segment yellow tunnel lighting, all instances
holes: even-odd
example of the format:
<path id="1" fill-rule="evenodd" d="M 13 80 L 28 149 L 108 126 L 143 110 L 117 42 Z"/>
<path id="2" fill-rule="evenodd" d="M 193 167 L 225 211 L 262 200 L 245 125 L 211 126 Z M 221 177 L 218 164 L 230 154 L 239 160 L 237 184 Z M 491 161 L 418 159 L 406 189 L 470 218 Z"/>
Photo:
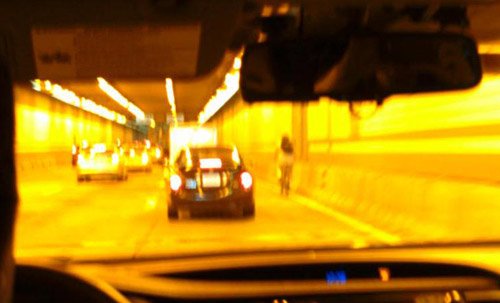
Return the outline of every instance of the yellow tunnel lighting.
<path id="1" fill-rule="evenodd" d="M 495 42 L 485 43 L 479 43 L 478 46 L 478 52 L 481 54 L 485 54 L 496 55 L 500 54 L 500 41 L 493 41 Z"/>
<path id="2" fill-rule="evenodd" d="M 125 116 L 117 114 L 116 118 L 116 122 L 120 124 L 126 124 L 126 120 L 127 121 Z"/>
<path id="3" fill-rule="evenodd" d="M 224 84 L 225 88 L 221 88 L 216 91 L 216 93 L 209 101 L 205 106 L 203 110 L 199 115 L 199 123 L 203 124 L 209 119 L 229 101 L 232 96 L 238 91 L 239 87 L 239 72 L 233 72 L 226 75 Z"/>
<path id="4" fill-rule="evenodd" d="M 219 88 L 207 103 L 202 111 L 198 114 L 198 121 L 201 125 L 207 121 L 229 101 L 236 93 L 239 89 L 239 83 L 240 75 L 239 70 L 241 67 L 241 53 L 235 57 L 232 68 L 225 76 L 223 85 Z"/>
<path id="5" fill-rule="evenodd" d="M 269 5 L 265 5 L 262 7 L 261 16 L 264 17 L 268 17 L 272 15 L 273 11 L 273 6 Z"/>
<path id="6" fill-rule="evenodd" d="M 36 91 L 41 92 L 42 90 L 42 81 L 40 79 L 36 79 L 30 82 L 32 82 L 32 88 Z"/>
<path id="7" fill-rule="evenodd" d="M 216 134 L 210 129 L 203 128 L 199 128 L 194 130 L 191 134 L 190 141 L 190 145 L 197 146 L 209 145 L 212 142 L 216 141 Z"/>
<path id="8" fill-rule="evenodd" d="M 242 61 L 240 57 L 236 57 L 234 60 L 233 67 L 234 69 L 239 70 L 241 69 Z"/>
<path id="9" fill-rule="evenodd" d="M 98 104 L 91 100 L 77 95 L 72 91 L 63 87 L 59 84 L 55 84 L 48 80 L 43 81 L 39 79 L 31 81 L 33 90 L 50 95 L 54 98 L 60 101 L 94 114 L 106 119 L 123 125 L 127 122 L 126 117 Z"/>
<path id="10" fill-rule="evenodd" d="M 187 146 L 186 151 L 186 167 L 188 170 L 192 168 L 193 166 L 193 164 L 191 152 L 189 148 Z"/>
<path id="11" fill-rule="evenodd" d="M 100 88 L 102 90 L 112 98 L 124 108 L 128 108 L 129 104 L 129 101 L 124 97 L 102 77 L 97 77 L 99 89 Z"/>
<path id="12" fill-rule="evenodd" d="M 287 15 L 290 10 L 290 3 L 283 3 L 281 4 L 280 4 L 277 10 L 278 15 Z"/>
<path id="13" fill-rule="evenodd" d="M 127 99 L 117 90 L 102 77 L 97 78 L 99 88 L 107 94 L 111 98 L 116 102 L 126 109 L 136 117 L 136 119 L 141 120 L 145 119 L 145 113 L 138 107 Z"/>
<path id="14" fill-rule="evenodd" d="M 175 125 L 179 124 L 178 123 L 177 119 L 176 106 L 174 90 L 173 86 L 173 82 L 171 78 L 166 78 L 165 83 L 166 86 L 167 100 L 170 106 L 173 119 Z"/>
<path id="15" fill-rule="evenodd" d="M 44 84 L 45 90 L 51 90 L 52 86 L 51 82 L 49 80 L 45 80 L 47 81 L 44 81 Z"/>
<path id="16" fill-rule="evenodd" d="M 51 85 L 51 91 L 53 96 L 58 99 L 71 105 L 78 107 L 82 107 L 82 99 L 79 97 L 73 92 L 63 88 L 59 85 L 55 84 L 57 85 Z"/>
<path id="17" fill-rule="evenodd" d="M 82 148 L 85 149 L 89 147 L 89 144 L 87 140 L 83 140 L 82 143 Z"/>
<path id="18" fill-rule="evenodd" d="M 232 158 L 233 162 L 239 165 L 240 163 L 241 165 L 241 159 L 240 159 L 238 151 L 236 146 L 234 146 L 233 149 L 232 154 Z"/>
<path id="19" fill-rule="evenodd" d="M 166 90 L 168 99 L 168 103 L 169 103 L 171 107 L 175 109 L 175 96 L 173 88 L 173 82 L 171 78 L 166 78 Z"/>
<path id="20" fill-rule="evenodd" d="M 390 279 L 390 275 L 391 273 L 389 268 L 385 267 L 380 267 L 379 269 L 379 273 L 381 281 L 384 282 L 388 282 Z"/>

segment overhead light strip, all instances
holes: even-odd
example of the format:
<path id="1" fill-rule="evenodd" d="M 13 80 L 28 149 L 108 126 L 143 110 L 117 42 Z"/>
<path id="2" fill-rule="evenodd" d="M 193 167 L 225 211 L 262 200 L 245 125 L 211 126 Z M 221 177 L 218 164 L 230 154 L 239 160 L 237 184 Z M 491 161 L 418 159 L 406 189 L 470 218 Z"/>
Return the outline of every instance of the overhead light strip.
<path id="1" fill-rule="evenodd" d="M 232 68 L 225 76 L 223 85 L 218 89 L 216 91 L 214 95 L 212 96 L 198 116 L 198 121 L 201 125 L 206 122 L 226 104 L 236 93 L 239 89 L 239 84 L 241 64 L 241 53 L 235 57 Z"/>
<path id="2" fill-rule="evenodd" d="M 145 113 L 141 109 L 131 102 L 126 98 L 117 90 L 102 77 L 97 78 L 99 88 L 107 94 L 111 98 L 116 102 L 126 109 L 131 113 L 139 120 L 145 120 Z"/>
<path id="3" fill-rule="evenodd" d="M 31 81 L 33 90 L 47 94 L 60 101 L 94 114 L 111 121 L 124 125 L 127 121 L 126 117 L 99 104 L 87 98 L 77 96 L 74 92 L 48 80 L 34 79 L 36 80 Z"/>
<path id="4" fill-rule="evenodd" d="M 166 78 L 165 84 L 166 86 L 166 91 L 168 104 L 170 105 L 171 112 L 174 123 L 175 126 L 179 125 L 178 124 L 176 108 L 175 97 L 173 85 L 173 82 L 171 78 Z"/>

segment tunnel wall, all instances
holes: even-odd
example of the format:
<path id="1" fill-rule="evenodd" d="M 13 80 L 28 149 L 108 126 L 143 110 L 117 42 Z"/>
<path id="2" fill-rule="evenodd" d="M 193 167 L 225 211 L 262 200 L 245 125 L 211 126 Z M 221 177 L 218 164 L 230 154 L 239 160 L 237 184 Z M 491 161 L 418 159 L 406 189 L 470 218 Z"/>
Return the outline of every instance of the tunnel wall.
<path id="1" fill-rule="evenodd" d="M 110 144 L 119 137 L 122 141 L 132 139 L 132 130 L 92 114 L 71 106 L 40 93 L 36 93 L 27 86 L 16 85 L 14 88 L 15 98 L 16 131 L 15 146 L 18 171 L 28 171 L 34 169 L 42 169 L 57 165 L 71 165 L 71 151 L 73 143 L 79 143 L 84 139 L 92 143 L 102 142 Z"/>
<path id="2" fill-rule="evenodd" d="M 323 100 L 305 105 L 295 104 L 247 104 L 239 100 L 233 100 L 213 119 L 218 124 L 221 141 L 237 143 L 254 173 L 277 183 L 275 153 L 282 133 L 290 133 L 295 144 L 297 159 L 293 176 L 293 187 L 298 191 L 314 198 L 333 208 L 340 209 L 386 230 L 418 239 L 422 237 L 439 239 L 444 236 L 464 240 L 480 237 L 493 239 L 500 228 L 494 211 L 500 202 L 500 189 L 496 186 L 500 180 L 500 77 L 486 75 L 482 85 L 475 89 L 458 93 L 429 94 L 416 96 L 409 95 L 390 98 L 372 117 L 370 105 L 358 109 L 366 117 L 360 120 L 351 116 L 347 105 Z"/>

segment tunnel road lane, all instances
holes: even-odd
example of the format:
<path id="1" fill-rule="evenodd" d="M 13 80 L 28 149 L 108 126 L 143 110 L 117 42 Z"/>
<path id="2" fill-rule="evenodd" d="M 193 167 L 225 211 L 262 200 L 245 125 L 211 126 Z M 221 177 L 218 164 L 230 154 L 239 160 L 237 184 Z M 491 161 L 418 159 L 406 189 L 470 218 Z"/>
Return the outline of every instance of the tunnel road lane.
<path id="1" fill-rule="evenodd" d="M 167 219 L 165 184 L 159 167 L 151 173 L 131 173 L 127 182 L 98 180 L 78 184 L 73 169 L 66 168 L 47 172 L 32 173 L 28 176 L 19 176 L 20 207 L 18 215 L 16 235 L 16 257 L 50 256 L 79 257 L 112 256 L 127 257 L 141 255 L 169 254 L 249 249 L 264 249 L 335 245 L 361 247 L 370 243 L 385 242 L 384 233 L 374 227 L 367 228 L 363 223 L 338 212 L 322 209 L 314 201 L 293 194 L 288 198 L 281 196 L 276 185 L 257 180 L 255 189 L 256 215 L 255 219 L 207 218 L 196 218 L 188 220 L 171 221 Z"/>

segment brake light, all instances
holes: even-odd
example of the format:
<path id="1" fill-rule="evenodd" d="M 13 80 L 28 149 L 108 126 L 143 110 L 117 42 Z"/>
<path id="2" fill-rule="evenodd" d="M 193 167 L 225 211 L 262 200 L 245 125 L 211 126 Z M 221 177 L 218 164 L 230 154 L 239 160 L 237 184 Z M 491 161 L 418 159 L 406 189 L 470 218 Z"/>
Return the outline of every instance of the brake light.
<path id="1" fill-rule="evenodd" d="M 182 185 L 182 180 L 180 176 L 175 174 L 174 174 L 170 176 L 170 186 L 171 190 L 176 191 L 178 191 Z"/>
<path id="2" fill-rule="evenodd" d="M 104 144 L 95 144 L 93 148 L 94 152 L 98 153 L 102 153 L 106 152 L 106 145 Z"/>
<path id="3" fill-rule="evenodd" d="M 145 151 L 142 155 L 142 164 L 147 164 L 149 160 L 149 157 L 147 153 Z"/>
<path id="4" fill-rule="evenodd" d="M 245 171 L 240 176 L 240 181 L 242 186 L 245 190 L 249 190 L 252 187 L 253 183 L 253 179 L 250 173 Z"/>
<path id="5" fill-rule="evenodd" d="M 119 161 L 119 157 L 117 153 L 113 153 L 112 156 L 112 164 L 114 165 L 118 165 Z"/>
<path id="6" fill-rule="evenodd" d="M 217 158 L 208 158 L 204 159 L 200 159 L 200 168 L 203 169 L 209 169 L 220 168 L 222 167 L 222 163 L 221 159 Z"/>
<path id="7" fill-rule="evenodd" d="M 160 159 L 161 155 L 161 149 L 160 148 L 156 148 L 156 152 L 155 150 L 156 154 L 155 155 L 157 159 Z"/>

